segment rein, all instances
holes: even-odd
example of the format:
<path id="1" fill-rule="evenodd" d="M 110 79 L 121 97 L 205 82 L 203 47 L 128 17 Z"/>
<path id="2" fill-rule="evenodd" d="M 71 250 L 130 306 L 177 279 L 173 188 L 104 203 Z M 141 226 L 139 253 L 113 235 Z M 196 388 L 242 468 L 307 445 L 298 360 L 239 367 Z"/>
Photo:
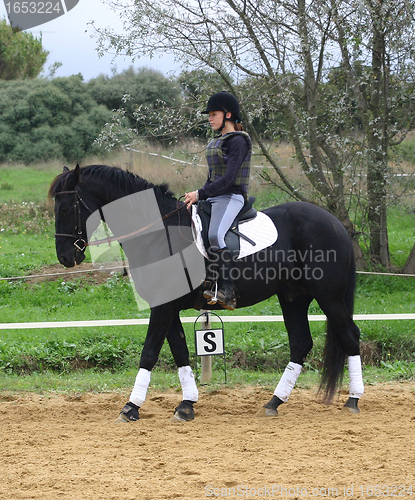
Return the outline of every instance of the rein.
<path id="1" fill-rule="evenodd" d="M 171 212 L 163 216 L 157 220 L 152 222 L 140 229 L 124 235 L 116 237 L 107 237 L 107 238 L 86 243 L 86 246 L 94 246 L 99 245 L 106 242 L 109 244 L 114 241 L 116 241 L 120 243 L 140 234 L 141 233 L 157 224 L 161 221 L 163 221 L 169 218 L 177 213 L 187 205 L 184 204 L 178 207 Z M 181 196 L 177 201 L 178 203 L 183 196 Z"/>
<path id="2" fill-rule="evenodd" d="M 95 246 L 104 243 L 110 244 L 114 241 L 122 242 L 130 238 L 139 234 L 160 222 L 165 220 L 178 213 L 187 205 L 185 204 L 179 206 L 174 210 L 140 229 L 122 236 L 114 237 L 108 237 L 104 239 L 88 242 L 82 237 L 81 216 L 80 203 L 84 206 L 91 215 L 94 212 L 91 210 L 80 196 L 77 190 L 73 190 L 71 191 L 63 191 L 55 193 L 55 196 L 66 194 L 74 194 L 76 199 L 74 206 L 74 229 L 72 234 L 66 233 L 55 233 L 54 237 L 68 237 L 75 238 L 74 245 L 76 249 L 82 252 L 85 252 L 87 246 Z M 101 216 L 101 220 L 104 220 L 101 209 L 99 209 Z M 183 194 L 177 201 L 178 204 L 184 196 Z"/>

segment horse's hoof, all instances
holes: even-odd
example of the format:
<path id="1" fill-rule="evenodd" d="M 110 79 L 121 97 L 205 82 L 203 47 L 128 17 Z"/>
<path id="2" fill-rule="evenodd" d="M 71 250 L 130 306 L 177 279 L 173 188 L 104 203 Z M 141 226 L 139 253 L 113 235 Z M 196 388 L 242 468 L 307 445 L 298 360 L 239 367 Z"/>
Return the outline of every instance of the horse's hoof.
<path id="1" fill-rule="evenodd" d="M 129 421 L 126 417 L 125 418 L 123 414 L 120 414 L 116 420 L 115 423 L 125 423 L 123 424 L 128 423 L 130 423 L 130 419 Z"/>
<path id="2" fill-rule="evenodd" d="M 174 421 L 185 422 L 189 421 L 194 420 L 195 414 L 194 415 L 193 401 L 184 400 L 180 402 L 180 404 L 175 408 L 175 412 L 174 415 L 171 420 Z"/>
<path id="3" fill-rule="evenodd" d="M 189 421 L 183 418 L 182 418 L 176 411 L 172 418 L 171 416 L 170 422 L 186 422 Z"/>
<path id="4" fill-rule="evenodd" d="M 283 402 L 281 399 L 274 395 L 273 395 L 270 401 L 266 404 L 265 404 L 261 410 L 257 412 L 256 416 L 261 417 L 275 417 L 279 415 L 277 409 Z"/>
<path id="5" fill-rule="evenodd" d="M 133 403 L 129 402 L 128 402 L 121 411 L 118 418 L 117 417 L 116 423 L 126 423 L 133 422 L 139 420 L 139 407 Z"/>
<path id="6" fill-rule="evenodd" d="M 258 417 L 275 417 L 279 415 L 277 410 L 264 407 L 256 413 L 257 418 Z"/>
<path id="7" fill-rule="evenodd" d="M 342 409 L 343 412 L 347 413 L 358 414 L 360 413 L 360 409 L 358 407 L 358 398 L 349 397 Z"/>
<path id="8" fill-rule="evenodd" d="M 353 408 L 345 406 L 343 406 L 342 411 L 344 413 L 358 414 L 360 413 L 360 409 L 358 408 Z"/>

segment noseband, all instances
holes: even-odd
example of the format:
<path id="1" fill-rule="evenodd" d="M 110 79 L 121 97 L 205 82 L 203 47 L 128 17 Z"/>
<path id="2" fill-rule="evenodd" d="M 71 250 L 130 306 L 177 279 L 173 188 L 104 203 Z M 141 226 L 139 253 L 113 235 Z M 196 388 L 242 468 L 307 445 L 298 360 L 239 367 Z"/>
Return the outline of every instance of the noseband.
<path id="1" fill-rule="evenodd" d="M 66 195 L 75 194 L 75 202 L 73 206 L 74 213 L 73 214 L 74 226 L 72 234 L 66 233 L 55 233 L 55 238 L 58 237 L 75 238 L 74 245 L 76 249 L 83 253 L 88 245 L 84 238 L 82 238 L 81 215 L 80 204 L 82 204 L 88 211 L 91 215 L 94 212 L 90 209 L 79 195 L 78 191 L 74 190 L 69 191 L 63 191 L 55 193 L 55 196 L 62 195 Z"/>

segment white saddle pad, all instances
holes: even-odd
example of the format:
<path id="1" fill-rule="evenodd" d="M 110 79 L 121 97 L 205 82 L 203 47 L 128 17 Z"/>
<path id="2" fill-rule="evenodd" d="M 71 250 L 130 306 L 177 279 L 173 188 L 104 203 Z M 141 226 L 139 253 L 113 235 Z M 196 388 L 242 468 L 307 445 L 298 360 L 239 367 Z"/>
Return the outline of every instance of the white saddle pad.
<path id="1" fill-rule="evenodd" d="M 256 245 L 251 244 L 242 237 L 240 237 L 240 252 L 238 258 L 240 259 L 253 254 L 270 246 L 278 239 L 278 232 L 272 220 L 265 213 L 259 212 L 255 218 L 239 224 L 239 232 L 247 237 L 256 243 Z M 196 245 L 200 252 L 208 259 L 208 256 L 202 239 L 201 232 L 202 226 L 200 218 L 197 212 L 197 206 L 192 206 L 193 233 Z"/>

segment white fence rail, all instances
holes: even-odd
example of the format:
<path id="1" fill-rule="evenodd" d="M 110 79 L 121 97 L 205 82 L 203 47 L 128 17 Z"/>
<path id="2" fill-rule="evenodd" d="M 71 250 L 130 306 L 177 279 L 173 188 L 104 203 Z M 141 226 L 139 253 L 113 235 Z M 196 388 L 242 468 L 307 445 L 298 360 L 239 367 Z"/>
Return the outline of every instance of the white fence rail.
<path id="1" fill-rule="evenodd" d="M 44 322 L 3 323 L 0 323 L 0 330 L 29 329 L 64 328 L 89 327 L 112 326 L 123 326 L 146 325 L 150 322 L 148 318 L 140 319 L 124 319 L 102 320 L 76 321 Z M 221 319 L 224 323 L 249 322 L 247 323 L 262 322 L 283 322 L 283 315 L 265 315 L 263 316 L 222 316 Z M 356 321 L 390 320 L 415 320 L 415 313 L 400 313 L 398 314 L 356 314 L 353 316 Z M 308 315 L 309 321 L 326 321 L 326 315 Z M 197 317 L 181 317 L 182 323 L 194 323 Z M 221 321 L 212 314 L 209 320 L 216 322 Z"/>

